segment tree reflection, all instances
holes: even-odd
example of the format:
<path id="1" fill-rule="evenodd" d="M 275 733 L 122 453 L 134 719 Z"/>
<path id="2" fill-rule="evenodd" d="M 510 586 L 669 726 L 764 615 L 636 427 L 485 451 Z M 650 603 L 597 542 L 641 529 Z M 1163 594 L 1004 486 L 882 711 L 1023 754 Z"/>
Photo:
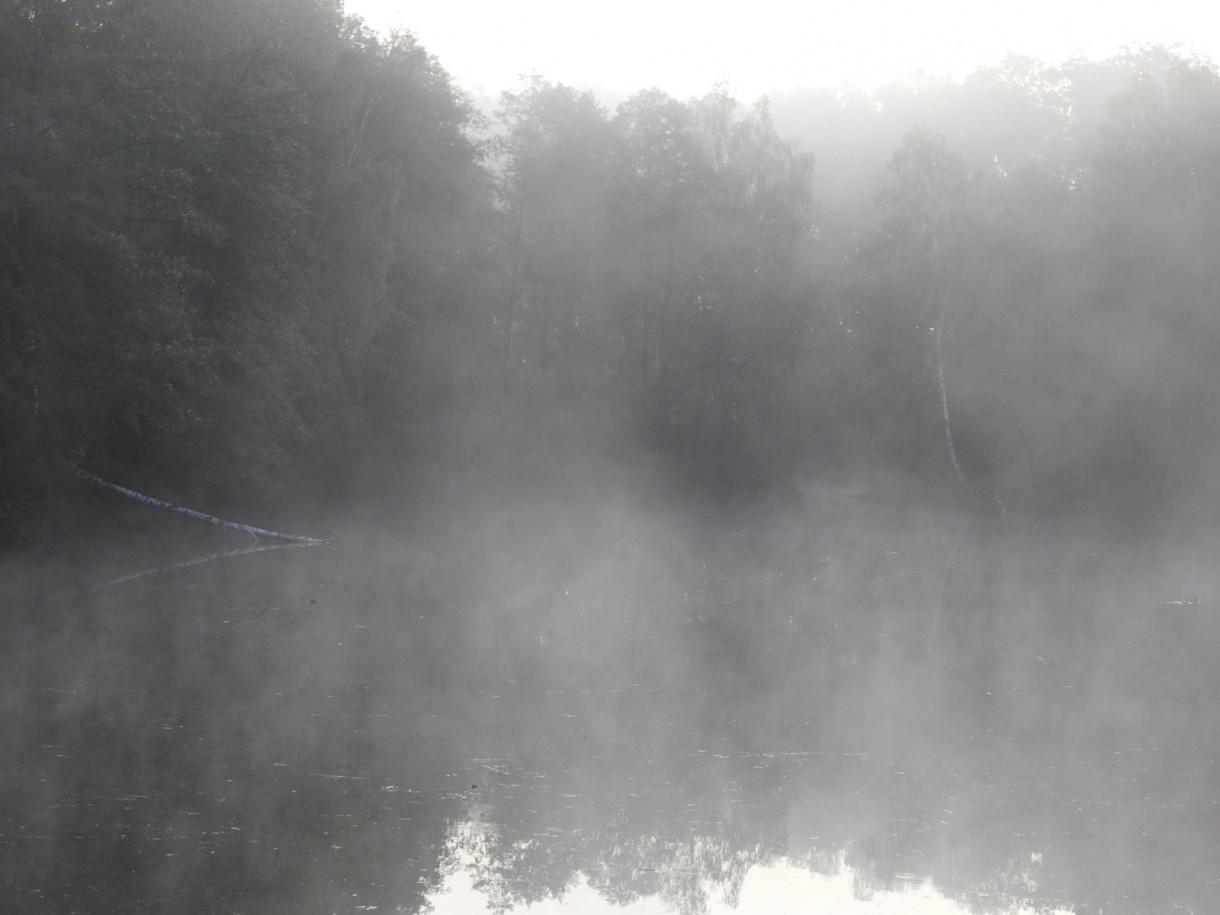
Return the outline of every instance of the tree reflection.
<path id="1" fill-rule="evenodd" d="M 752 874 L 780 864 L 823 875 L 849 874 L 861 899 L 930 884 L 975 913 L 1085 904 L 1124 914 L 1219 902 L 1214 805 L 1218 733 L 1199 712 L 1220 695 L 1220 676 L 1210 663 L 1220 638 L 1198 603 L 1186 603 L 1174 566 L 1123 550 L 1066 549 L 1020 530 L 914 511 L 904 518 L 853 503 L 820 507 L 820 527 L 744 521 L 679 530 L 621 522 L 610 514 L 578 535 L 537 536 L 563 515 L 496 519 L 446 541 L 446 556 L 412 537 L 244 557 L 217 577 L 217 563 L 135 581 L 102 593 L 28 599 L 6 622 L 0 743 L 0 880 L 26 911 L 308 912 L 370 906 L 419 913 L 455 870 L 466 869 L 497 911 L 509 912 L 586 887 L 618 906 L 654 900 L 689 915 L 739 903 Z"/>

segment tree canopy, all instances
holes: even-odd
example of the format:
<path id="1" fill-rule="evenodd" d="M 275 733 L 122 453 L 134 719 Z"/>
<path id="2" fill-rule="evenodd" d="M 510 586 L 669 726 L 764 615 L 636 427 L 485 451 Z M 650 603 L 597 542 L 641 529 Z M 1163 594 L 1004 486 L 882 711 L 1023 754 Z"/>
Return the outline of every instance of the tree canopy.
<path id="1" fill-rule="evenodd" d="M 812 89 L 745 104 L 720 87 L 686 101 L 646 88 L 609 111 L 595 95 L 537 77 L 522 82 L 486 120 L 410 33 L 379 37 L 327 0 L 170 0 L 164 3 L 22 0 L 0 10 L 0 537 L 30 537 L 48 508 L 70 499 L 67 470 L 75 466 L 169 498 L 266 508 L 426 489 L 442 476 L 516 463 L 537 471 L 565 461 L 559 440 L 600 428 L 629 459 L 658 461 L 709 497 L 783 489 L 802 477 L 902 472 L 928 490 L 1036 510 L 1194 508 L 1219 496 L 1207 468 L 1220 434 L 1213 350 L 1220 342 L 1215 296 L 1220 215 L 1220 77 L 1212 64 L 1153 48 L 1103 62 L 1010 60 L 955 83 L 892 87 L 869 98 Z"/>

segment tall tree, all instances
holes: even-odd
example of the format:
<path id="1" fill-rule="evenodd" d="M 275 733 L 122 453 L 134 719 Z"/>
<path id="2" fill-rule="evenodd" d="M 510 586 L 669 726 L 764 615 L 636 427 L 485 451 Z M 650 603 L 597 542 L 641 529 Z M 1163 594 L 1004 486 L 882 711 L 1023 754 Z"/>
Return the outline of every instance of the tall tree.
<path id="1" fill-rule="evenodd" d="M 499 116 L 504 131 L 496 148 L 503 161 L 502 199 L 506 214 L 510 277 L 500 317 L 503 362 L 511 366 L 519 361 L 547 369 L 559 363 L 567 373 L 573 369 L 578 339 L 598 317 L 597 300 L 603 261 L 609 143 L 609 127 L 606 114 L 593 95 L 535 78 L 523 90 L 503 94 Z M 522 345 L 513 344 L 517 334 Z"/>
<path id="2" fill-rule="evenodd" d="M 764 102 L 743 112 L 733 97 L 719 90 L 684 105 L 656 91 L 641 93 L 622 105 L 614 121 L 618 135 L 615 202 L 615 238 L 627 241 L 621 297 L 644 341 L 641 364 L 648 413 L 657 439 L 726 481 L 765 475 L 784 420 L 765 406 L 771 386 L 789 375 L 807 327 L 795 291 L 797 252 L 811 227 L 812 160 L 777 137 Z"/>

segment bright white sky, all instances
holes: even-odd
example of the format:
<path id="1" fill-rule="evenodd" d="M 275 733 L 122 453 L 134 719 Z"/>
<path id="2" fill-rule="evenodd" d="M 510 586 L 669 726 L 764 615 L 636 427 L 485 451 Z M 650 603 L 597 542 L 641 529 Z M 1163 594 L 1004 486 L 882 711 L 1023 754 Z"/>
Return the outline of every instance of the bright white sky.
<path id="1" fill-rule="evenodd" d="M 465 90 L 492 95 L 519 86 L 519 74 L 535 72 L 561 83 L 625 94 L 655 85 L 681 98 L 704 93 L 722 80 L 742 99 L 795 86 L 857 84 L 867 89 L 917 70 L 960 77 L 981 65 L 996 63 L 1010 50 L 1057 63 L 1078 52 L 1093 58 L 1109 56 L 1125 46 L 1160 43 L 1220 60 L 1220 5 L 1210 0 L 963 0 L 736 0 L 607 0 L 601 3 L 573 0 L 346 0 L 346 8 L 380 30 L 398 26 L 410 29 Z"/>

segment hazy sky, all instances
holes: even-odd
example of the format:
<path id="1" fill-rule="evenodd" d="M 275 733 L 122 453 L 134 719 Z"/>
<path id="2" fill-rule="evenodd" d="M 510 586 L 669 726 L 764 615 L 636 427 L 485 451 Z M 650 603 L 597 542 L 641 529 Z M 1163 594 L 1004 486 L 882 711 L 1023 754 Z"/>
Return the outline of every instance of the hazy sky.
<path id="1" fill-rule="evenodd" d="M 981 64 L 995 63 L 1010 50 L 1057 62 L 1079 51 L 1090 57 L 1106 56 L 1124 47 L 1156 42 L 1220 58 L 1220 7 L 1205 0 L 1108 0 L 1028 0 L 1000 3 L 989 0 L 884 0 L 839 0 L 830 4 L 784 0 L 699 0 L 620 0 L 595 4 L 558 0 L 429 0 L 347 0 L 346 8 L 380 29 L 400 25 L 412 31 L 466 90 L 494 93 L 517 86 L 519 74 L 532 72 L 579 87 L 626 92 L 655 85 L 681 97 L 704 92 L 722 79 L 742 97 L 798 85 L 829 85 L 855 81 L 866 88 L 918 69 L 960 77 Z"/>

